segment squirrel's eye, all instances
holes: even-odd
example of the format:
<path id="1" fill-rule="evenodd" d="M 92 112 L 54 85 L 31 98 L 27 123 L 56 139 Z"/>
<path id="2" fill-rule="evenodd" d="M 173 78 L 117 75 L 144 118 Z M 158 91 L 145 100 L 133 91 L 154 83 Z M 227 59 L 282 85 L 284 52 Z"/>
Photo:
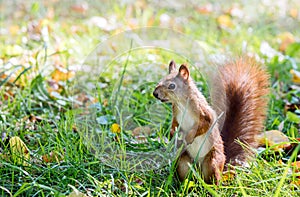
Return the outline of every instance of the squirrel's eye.
<path id="1" fill-rule="evenodd" d="M 167 88 L 172 90 L 176 88 L 174 87 L 176 87 L 174 83 L 172 83 L 168 86 L 169 87 Z"/>

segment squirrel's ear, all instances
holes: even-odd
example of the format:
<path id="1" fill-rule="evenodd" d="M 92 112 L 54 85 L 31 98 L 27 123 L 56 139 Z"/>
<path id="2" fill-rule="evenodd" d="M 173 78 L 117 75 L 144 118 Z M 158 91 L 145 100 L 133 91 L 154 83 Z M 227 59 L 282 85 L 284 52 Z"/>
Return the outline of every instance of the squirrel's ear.
<path id="1" fill-rule="evenodd" d="M 169 74 L 173 71 L 177 70 L 176 69 L 176 65 L 174 61 L 172 59 L 171 62 L 169 64 Z"/>
<path id="2" fill-rule="evenodd" d="M 179 74 L 184 80 L 188 80 L 189 76 L 189 70 L 186 65 L 185 66 L 184 64 L 180 66 L 179 70 Z"/>

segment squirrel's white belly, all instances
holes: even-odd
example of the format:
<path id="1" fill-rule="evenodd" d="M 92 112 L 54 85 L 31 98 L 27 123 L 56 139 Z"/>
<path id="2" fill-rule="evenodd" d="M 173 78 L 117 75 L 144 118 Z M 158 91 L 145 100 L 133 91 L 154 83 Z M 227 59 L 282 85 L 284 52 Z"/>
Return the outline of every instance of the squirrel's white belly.
<path id="1" fill-rule="evenodd" d="M 209 136 L 206 137 L 207 133 L 205 133 L 201 135 L 196 137 L 191 144 L 188 144 L 186 148 L 190 156 L 194 159 L 198 156 L 198 161 L 201 161 L 210 151 L 213 145 Z M 182 107 L 181 109 L 177 115 L 176 118 L 180 126 L 180 130 L 183 131 L 183 136 L 185 137 L 192 128 L 194 126 L 195 122 L 193 115 L 188 111 L 190 110 L 182 110 Z M 199 151 L 199 156 L 198 154 Z"/>
<path id="2" fill-rule="evenodd" d="M 190 131 L 194 125 L 195 124 L 195 120 L 193 118 L 191 114 L 190 114 L 188 109 L 186 110 L 182 109 L 184 110 L 180 110 L 176 117 L 177 121 L 180 126 L 180 130 L 184 131 L 184 133 L 186 133 Z"/>

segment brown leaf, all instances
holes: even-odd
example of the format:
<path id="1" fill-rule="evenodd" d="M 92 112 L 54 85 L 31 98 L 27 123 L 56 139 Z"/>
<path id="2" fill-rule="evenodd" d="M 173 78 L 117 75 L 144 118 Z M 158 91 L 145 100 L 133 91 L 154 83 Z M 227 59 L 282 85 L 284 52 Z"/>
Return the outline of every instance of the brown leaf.
<path id="1" fill-rule="evenodd" d="M 85 14 L 89 7 L 87 2 L 81 2 L 80 4 L 76 4 L 71 6 L 72 11 L 76 12 L 80 14 Z"/>
<path id="2" fill-rule="evenodd" d="M 300 180 L 298 176 L 296 179 L 297 180 L 295 180 L 290 183 L 298 186 L 300 186 Z"/>
<path id="3" fill-rule="evenodd" d="M 279 34 L 277 37 L 279 41 L 280 44 L 279 49 L 281 51 L 285 51 L 289 45 L 295 42 L 295 39 L 293 34 L 289 32 L 286 32 Z"/>
<path id="4" fill-rule="evenodd" d="M 287 146 L 289 146 L 289 138 L 280 131 L 276 130 L 271 130 L 262 133 L 257 136 L 257 141 L 258 139 L 259 146 L 272 146 L 278 144 L 280 144 L 280 145 L 275 147 L 275 149 L 283 148 Z M 281 144 L 282 142 L 284 144 Z"/>
<path id="5" fill-rule="evenodd" d="M 284 109 L 285 113 L 289 111 L 292 112 L 294 112 L 298 109 L 300 109 L 300 103 L 296 103 L 290 104 L 292 103 L 286 103 L 285 108 L 284 107 L 285 111 Z"/>
<path id="6" fill-rule="evenodd" d="M 151 134 L 151 130 L 150 127 L 146 126 L 140 126 L 142 127 L 137 127 L 132 131 L 132 135 L 136 137 L 141 136 L 149 136 Z"/>
<path id="7" fill-rule="evenodd" d="M 196 10 L 198 13 L 203 14 L 209 14 L 213 11 L 213 7 L 212 4 L 209 3 L 203 6 L 197 7 Z"/>
<path id="8" fill-rule="evenodd" d="M 75 76 L 75 73 L 72 71 L 70 71 L 64 68 L 58 66 L 51 74 L 52 79 L 57 82 L 62 81 L 66 81 L 70 79 Z"/>
<path id="9" fill-rule="evenodd" d="M 300 172 L 300 161 L 294 161 L 296 162 L 292 162 L 291 165 L 294 169 L 295 167 L 295 172 Z"/>
<path id="10" fill-rule="evenodd" d="M 50 154 L 46 154 L 42 156 L 42 160 L 46 163 L 55 163 L 53 162 L 59 163 L 64 160 L 64 156 L 56 151 L 51 151 Z"/>

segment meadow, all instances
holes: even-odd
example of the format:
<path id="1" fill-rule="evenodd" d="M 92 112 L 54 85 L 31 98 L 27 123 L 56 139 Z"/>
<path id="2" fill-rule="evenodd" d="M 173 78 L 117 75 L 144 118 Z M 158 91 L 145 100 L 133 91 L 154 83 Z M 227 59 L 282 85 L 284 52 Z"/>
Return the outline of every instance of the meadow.
<path id="1" fill-rule="evenodd" d="M 300 85 L 300 5 L 296 0 L 260 1 L 186 1 L 182 2 L 141 0 L 135 1 L 73 1 L 69 0 L 31 1 L 0 1 L 0 129 L 1 133 L 0 150 L 0 196 L 204 196 L 300 196 Z M 236 58 L 242 56 L 250 56 L 263 65 L 270 74 L 271 93 L 264 133 L 270 131 L 266 139 L 262 138 L 254 160 L 250 162 L 248 167 L 237 167 L 233 176 L 224 176 L 220 185 L 205 183 L 193 166 L 189 179 L 181 183 L 175 175 L 175 164 L 176 152 L 174 139 L 170 139 L 171 106 L 155 99 L 152 93 L 159 80 L 167 74 L 169 60 L 175 60 L 178 64 L 187 63 L 198 87 L 210 101 L 210 73 L 214 71 L 216 65 L 223 62 L 227 57 Z"/>

